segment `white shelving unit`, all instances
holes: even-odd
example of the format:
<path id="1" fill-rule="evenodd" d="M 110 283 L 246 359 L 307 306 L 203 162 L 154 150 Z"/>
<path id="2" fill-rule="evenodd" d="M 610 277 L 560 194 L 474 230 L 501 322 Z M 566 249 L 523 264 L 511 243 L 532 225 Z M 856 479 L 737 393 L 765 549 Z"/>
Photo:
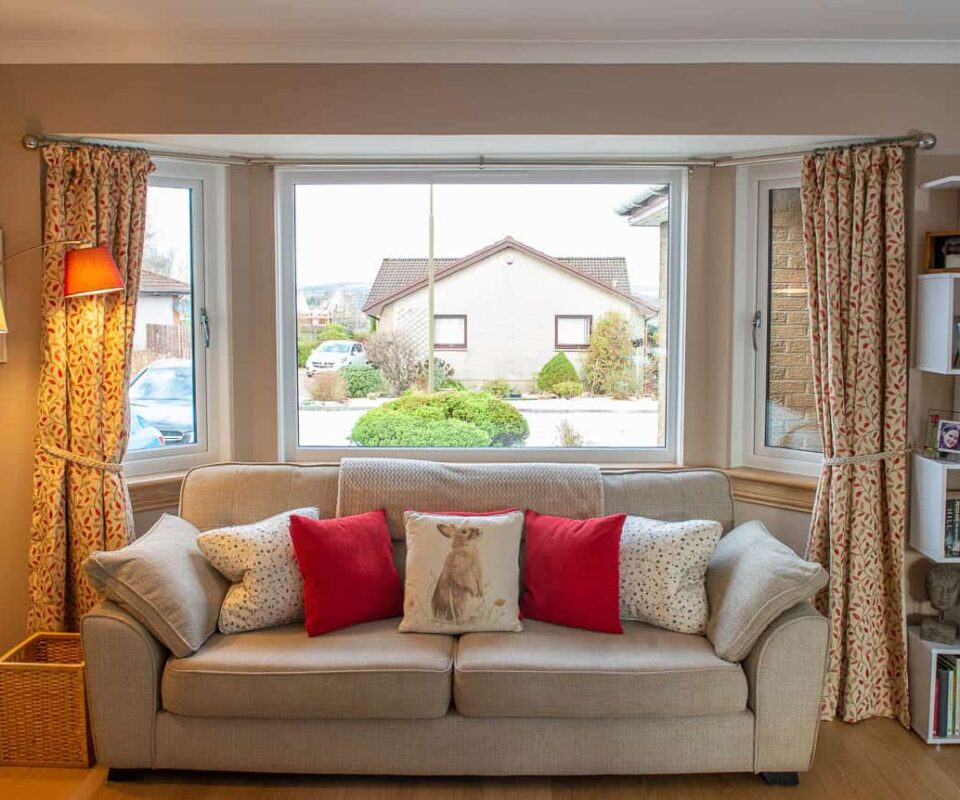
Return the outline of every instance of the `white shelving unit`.
<path id="1" fill-rule="evenodd" d="M 960 315 L 960 273 L 926 274 L 918 276 L 917 303 L 917 327 L 918 343 L 917 367 L 922 370 L 939 374 L 960 375 L 960 368 L 953 367 L 954 355 L 958 346 L 955 321 Z"/>
<path id="2" fill-rule="evenodd" d="M 910 545 L 928 558 L 939 563 L 960 563 L 960 558 L 948 558 L 944 554 L 947 491 L 960 491 L 960 463 L 946 461 L 915 454 L 913 458 L 910 534 Z"/>
<path id="3" fill-rule="evenodd" d="M 911 727 L 929 744 L 937 744 L 960 743 L 960 737 L 937 737 L 933 726 L 937 659 L 938 655 L 960 655 L 960 644 L 949 645 L 926 641 L 920 638 L 920 626 L 909 626 L 908 631 Z"/>

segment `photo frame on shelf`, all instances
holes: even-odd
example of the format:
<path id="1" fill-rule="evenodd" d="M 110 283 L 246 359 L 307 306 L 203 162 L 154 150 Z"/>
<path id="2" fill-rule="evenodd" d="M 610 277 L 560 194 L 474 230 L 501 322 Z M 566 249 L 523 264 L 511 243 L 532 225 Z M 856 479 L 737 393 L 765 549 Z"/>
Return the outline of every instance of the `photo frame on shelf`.
<path id="1" fill-rule="evenodd" d="M 956 462 L 960 462 L 960 410 L 944 409 L 930 409 L 928 413 L 924 455 L 929 458 Z"/>
<path id="2" fill-rule="evenodd" d="M 927 232 L 925 236 L 924 267 L 926 273 L 938 273 L 952 271 L 960 272 L 960 230 L 941 231 Z"/>

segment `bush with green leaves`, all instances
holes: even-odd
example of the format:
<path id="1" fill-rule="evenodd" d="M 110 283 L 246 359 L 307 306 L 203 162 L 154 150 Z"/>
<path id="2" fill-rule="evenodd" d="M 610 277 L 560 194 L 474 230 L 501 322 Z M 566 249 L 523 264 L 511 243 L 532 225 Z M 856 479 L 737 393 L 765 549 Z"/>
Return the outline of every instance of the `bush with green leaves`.
<path id="1" fill-rule="evenodd" d="M 593 327 L 586 356 L 584 362 L 584 372 L 585 384 L 591 393 L 599 395 L 623 395 L 625 391 L 629 397 L 627 388 L 632 372 L 634 351 L 629 320 L 617 311 L 610 311 L 602 315 Z"/>
<path id="2" fill-rule="evenodd" d="M 567 399 L 573 398 L 582 395 L 583 387 L 579 381 L 563 381 L 554 385 L 553 389 L 553 393 L 562 398 Z"/>
<path id="3" fill-rule="evenodd" d="M 354 338 L 352 332 L 340 323 L 329 323 L 321 327 L 318 337 L 318 342 L 323 342 L 333 340 L 346 340 Z"/>
<path id="4" fill-rule="evenodd" d="M 382 382 L 379 370 L 368 364 L 357 364 L 343 367 L 339 370 L 339 374 L 346 382 L 349 398 L 362 398 L 379 391 L 382 387 Z"/>
<path id="5" fill-rule="evenodd" d="M 447 362 L 441 358 L 434 356 L 434 388 L 440 388 L 445 381 L 452 379 L 454 372 L 454 368 Z M 414 385 L 425 392 L 427 388 L 428 369 L 427 365 L 428 359 L 424 358 L 417 363 L 415 370 L 415 376 Z"/>
<path id="6" fill-rule="evenodd" d="M 510 385 L 504 378 L 496 378 L 483 384 L 482 391 L 498 398 L 506 397 L 510 393 L 511 389 Z"/>
<path id="7" fill-rule="evenodd" d="M 561 351 L 547 361 L 541 369 L 537 376 L 537 388 L 543 392 L 555 392 L 554 387 L 560 383 L 579 382 L 579 377 L 575 367 L 566 354 Z"/>
<path id="8" fill-rule="evenodd" d="M 438 388 L 447 390 L 466 391 L 466 386 L 461 381 L 453 379 L 446 379 L 440 384 Z"/>
<path id="9" fill-rule="evenodd" d="M 306 363 L 310 355 L 317 346 L 319 342 L 313 338 L 304 338 L 302 337 L 298 339 L 297 348 L 297 358 L 298 368 L 302 369 L 306 367 Z"/>
<path id="10" fill-rule="evenodd" d="M 395 399 L 365 413 L 356 423 L 351 434 L 353 442 L 362 446 L 411 446 L 502 447 L 522 444 L 529 434 L 529 428 L 524 418 L 513 406 L 486 393 L 466 392 L 445 392 L 430 394 L 411 394 Z"/>

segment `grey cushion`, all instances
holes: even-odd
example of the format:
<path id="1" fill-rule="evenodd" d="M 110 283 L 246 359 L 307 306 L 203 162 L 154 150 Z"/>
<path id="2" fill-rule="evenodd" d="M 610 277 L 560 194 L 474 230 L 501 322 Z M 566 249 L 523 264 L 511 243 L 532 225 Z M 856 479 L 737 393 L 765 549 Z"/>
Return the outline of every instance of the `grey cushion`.
<path id="1" fill-rule="evenodd" d="M 396 618 L 361 624 L 309 639 L 302 625 L 290 625 L 235 634 L 215 634 L 201 651 L 188 658 L 169 660 L 162 679 L 162 704 L 166 710 L 185 716 L 305 719 L 338 718 L 439 718 L 448 711 L 451 697 L 451 677 L 455 640 L 450 636 L 427 634 L 399 634 Z"/>
<path id="2" fill-rule="evenodd" d="M 199 532 L 193 525 L 177 517 L 165 514 L 144 535 L 128 546 L 118 550 L 96 552 L 85 562 L 85 570 L 92 584 L 105 598 L 117 603 L 148 629 L 155 637 L 177 656 L 186 656 L 198 650 L 216 629 L 220 607 L 230 583 L 202 556 L 196 542 Z"/>
<path id="3" fill-rule="evenodd" d="M 454 682 L 455 706 L 462 715 L 477 717 L 563 717 L 700 716 L 740 712 L 746 708 L 747 682 L 741 666 L 719 659 L 704 636 L 670 632 L 642 623 L 624 621 L 624 635 L 612 635 L 559 626 L 525 619 L 523 633 L 472 633 L 459 637 Z"/>
<path id="4" fill-rule="evenodd" d="M 710 614 L 706 632 L 719 656 L 730 661 L 740 661 L 746 657 L 767 626 L 787 610 L 811 598 L 828 583 L 828 575 L 820 565 L 800 558 L 787 546 L 773 537 L 759 521 L 752 521 L 740 525 L 720 540 L 708 567 L 706 580 Z"/>

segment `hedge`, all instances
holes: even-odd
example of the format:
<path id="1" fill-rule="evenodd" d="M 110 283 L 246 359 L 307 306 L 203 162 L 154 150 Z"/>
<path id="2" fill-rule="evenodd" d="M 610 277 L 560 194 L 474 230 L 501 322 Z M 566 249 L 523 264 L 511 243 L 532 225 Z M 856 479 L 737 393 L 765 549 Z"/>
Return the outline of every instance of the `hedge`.
<path id="1" fill-rule="evenodd" d="M 395 399 L 367 412 L 356 422 L 350 438 L 360 446 L 414 446 L 503 447 L 521 444 L 529 434 L 529 428 L 525 419 L 513 406 L 486 393 L 460 391 L 430 394 L 414 394 Z"/>
<path id="2" fill-rule="evenodd" d="M 560 397 L 567 399 L 580 396 L 583 392 L 583 388 L 579 381 L 563 381 L 554 385 L 553 392 Z"/>
<path id="3" fill-rule="evenodd" d="M 362 398 L 380 390 L 382 386 L 380 371 L 368 364 L 360 365 L 350 365 L 340 368 L 339 373 L 346 382 L 349 398 Z"/>
<path id="4" fill-rule="evenodd" d="M 554 392 L 554 388 L 558 383 L 579 382 L 579 376 L 573 364 L 565 353 L 560 352 L 546 362 L 537 375 L 537 385 L 539 390 L 543 392 Z"/>

